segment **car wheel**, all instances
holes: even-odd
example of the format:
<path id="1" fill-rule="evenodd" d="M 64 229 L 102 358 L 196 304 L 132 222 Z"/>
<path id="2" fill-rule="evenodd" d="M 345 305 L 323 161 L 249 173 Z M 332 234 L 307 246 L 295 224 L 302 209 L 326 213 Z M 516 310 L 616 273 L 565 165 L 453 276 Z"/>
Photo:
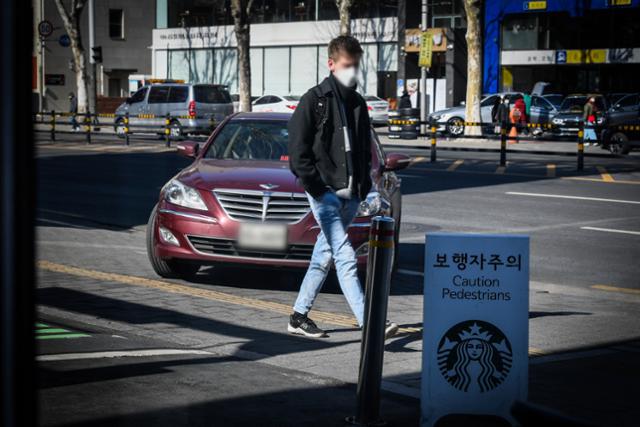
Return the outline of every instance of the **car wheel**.
<path id="1" fill-rule="evenodd" d="M 121 118 L 115 122 L 114 127 L 115 134 L 120 138 L 125 138 L 125 127 L 124 120 Z"/>
<path id="2" fill-rule="evenodd" d="M 607 146 L 607 147 L 611 154 L 618 155 L 625 155 L 630 152 L 630 148 L 628 144 L 628 137 L 624 133 L 620 132 L 615 132 L 611 137 Z"/>
<path id="3" fill-rule="evenodd" d="M 180 139 L 183 135 L 183 131 L 181 126 L 179 122 L 175 120 L 171 122 L 170 127 L 170 138 L 173 139 Z"/>
<path id="4" fill-rule="evenodd" d="M 152 267 L 157 274 L 164 278 L 191 278 L 197 273 L 200 267 L 200 264 L 175 259 L 169 260 L 165 260 L 157 256 L 155 250 L 155 226 L 157 214 L 157 204 L 153 209 L 149 218 L 147 226 L 146 237 L 147 254 Z"/>
<path id="5" fill-rule="evenodd" d="M 447 132 L 451 135 L 456 137 L 462 135 L 464 132 L 465 128 L 463 119 L 458 117 L 453 117 L 447 121 L 446 128 Z"/>

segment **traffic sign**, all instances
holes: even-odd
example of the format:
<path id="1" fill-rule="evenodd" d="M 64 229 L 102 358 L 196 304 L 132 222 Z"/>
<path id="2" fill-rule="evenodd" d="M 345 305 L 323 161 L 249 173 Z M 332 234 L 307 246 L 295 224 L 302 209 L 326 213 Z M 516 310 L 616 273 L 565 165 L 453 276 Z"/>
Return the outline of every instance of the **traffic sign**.
<path id="1" fill-rule="evenodd" d="M 421 386 L 422 427 L 431 427 L 441 418 L 449 414 L 498 415 L 510 421 L 510 409 L 515 400 L 526 400 L 528 385 L 529 247 L 529 237 L 520 235 L 496 235 L 441 233 L 427 233 L 426 237 L 425 256 L 422 382 Z"/>
<path id="2" fill-rule="evenodd" d="M 70 36 L 69 38 L 68 34 L 62 34 L 58 39 L 59 46 L 66 47 L 70 46 L 71 41 L 70 40 Z"/>
<path id="3" fill-rule="evenodd" d="M 38 31 L 40 36 L 42 37 L 46 37 L 50 36 L 53 32 L 53 26 L 51 22 L 47 20 L 42 20 L 38 25 Z"/>

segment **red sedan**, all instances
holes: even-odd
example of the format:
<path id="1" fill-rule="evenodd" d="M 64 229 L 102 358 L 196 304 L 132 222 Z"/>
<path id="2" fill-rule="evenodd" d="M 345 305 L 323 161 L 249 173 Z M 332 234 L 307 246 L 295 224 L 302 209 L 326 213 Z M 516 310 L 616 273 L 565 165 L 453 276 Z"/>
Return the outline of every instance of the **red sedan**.
<path id="1" fill-rule="evenodd" d="M 153 268 L 162 277 L 188 276 L 196 273 L 202 265 L 220 263 L 248 264 L 269 267 L 307 268 L 319 228 L 311 212 L 305 192 L 289 169 L 287 149 L 288 132 L 287 123 L 291 115 L 287 113 L 239 113 L 229 117 L 217 127 L 205 144 L 185 140 L 176 146 L 180 154 L 194 158 L 194 162 L 175 176 L 161 189 L 159 199 L 150 216 L 147 229 L 147 250 Z M 385 156 L 373 129 L 371 174 L 374 185 L 366 200 L 362 201 L 356 218 L 348 231 L 360 268 L 366 265 L 370 221 L 373 216 L 386 215 L 394 217 L 399 230 L 401 207 L 400 181 L 393 172 L 407 166 L 411 159 L 403 154 L 393 153 Z"/>

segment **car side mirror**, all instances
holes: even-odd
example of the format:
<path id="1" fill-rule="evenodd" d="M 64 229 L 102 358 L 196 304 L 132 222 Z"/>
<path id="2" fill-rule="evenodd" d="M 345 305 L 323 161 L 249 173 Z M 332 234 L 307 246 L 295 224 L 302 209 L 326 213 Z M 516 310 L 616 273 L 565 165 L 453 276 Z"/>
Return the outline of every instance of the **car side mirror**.
<path id="1" fill-rule="evenodd" d="M 386 155 L 385 162 L 385 171 L 397 171 L 405 168 L 409 165 L 411 161 L 411 157 L 405 154 L 401 153 L 390 153 Z"/>
<path id="2" fill-rule="evenodd" d="M 190 158 L 194 158 L 198 155 L 200 147 L 199 142 L 195 141 L 181 141 L 176 145 L 177 153 L 182 156 Z"/>

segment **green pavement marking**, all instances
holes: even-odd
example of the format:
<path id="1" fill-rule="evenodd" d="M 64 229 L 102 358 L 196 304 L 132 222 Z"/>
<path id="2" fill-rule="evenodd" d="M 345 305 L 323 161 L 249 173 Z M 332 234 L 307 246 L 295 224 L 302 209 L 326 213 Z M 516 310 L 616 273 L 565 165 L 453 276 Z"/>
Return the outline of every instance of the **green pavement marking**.
<path id="1" fill-rule="evenodd" d="M 43 329 L 39 329 L 35 332 L 38 334 L 48 334 L 59 333 L 63 333 L 72 332 L 70 331 L 65 329 L 59 328 L 41 328 Z"/>
<path id="2" fill-rule="evenodd" d="M 89 337 L 90 335 L 79 333 L 65 333 L 63 334 L 41 335 L 36 336 L 36 339 L 40 340 L 49 339 L 69 339 L 74 338 Z"/>
<path id="3" fill-rule="evenodd" d="M 89 337 L 90 335 L 83 333 L 77 332 L 62 328 L 58 327 L 51 327 L 50 325 L 42 323 L 36 323 L 36 336 L 35 338 L 39 340 L 46 339 L 67 339 L 74 338 Z"/>

